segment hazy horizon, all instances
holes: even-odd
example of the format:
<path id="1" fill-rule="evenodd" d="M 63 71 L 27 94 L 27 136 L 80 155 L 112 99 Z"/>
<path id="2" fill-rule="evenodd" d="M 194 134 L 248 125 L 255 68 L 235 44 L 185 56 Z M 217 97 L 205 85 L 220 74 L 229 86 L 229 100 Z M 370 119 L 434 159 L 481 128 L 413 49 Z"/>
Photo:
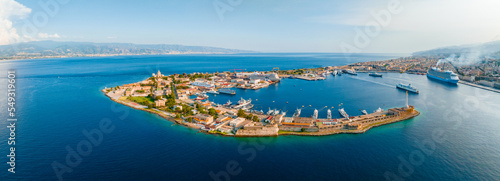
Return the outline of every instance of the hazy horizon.
<path id="1" fill-rule="evenodd" d="M 300 0 L 284 1 L 232 1 L 218 0 L 186 2 L 182 1 L 169 1 L 165 2 L 149 1 L 142 2 L 128 1 L 48 1 L 44 2 L 21 0 L 1 0 L 0 5 L 0 45 L 43 40 L 107 43 L 161 44 L 176 44 L 190 46 L 206 46 L 245 50 L 267 53 L 385 53 L 405 54 L 442 47 L 482 43 L 500 40 L 500 13 L 496 9 L 500 3 L 492 0 L 484 0 L 472 2 L 447 0 L 438 2 L 398 0 L 375 2 L 365 0 L 354 2 L 332 1 L 304 1 Z"/>

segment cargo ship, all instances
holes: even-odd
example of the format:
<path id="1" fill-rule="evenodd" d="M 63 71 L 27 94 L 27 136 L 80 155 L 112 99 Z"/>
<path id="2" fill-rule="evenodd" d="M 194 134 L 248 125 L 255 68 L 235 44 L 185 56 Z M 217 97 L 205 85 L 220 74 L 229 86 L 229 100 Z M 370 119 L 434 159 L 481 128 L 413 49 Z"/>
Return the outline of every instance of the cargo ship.
<path id="1" fill-rule="evenodd" d="M 432 67 L 428 70 L 427 75 L 427 77 L 430 78 L 441 81 L 453 84 L 457 84 L 459 80 L 458 75 L 449 70 L 444 71 L 436 67 Z"/>
<path id="2" fill-rule="evenodd" d="M 418 94 L 420 92 L 414 87 L 410 85 L 412 84 L 408 84 L 408 85 L 400 83 L 400 85 L 399 83 L 396 87 L 399 89 L 405 90 L 410 92 Z"/>

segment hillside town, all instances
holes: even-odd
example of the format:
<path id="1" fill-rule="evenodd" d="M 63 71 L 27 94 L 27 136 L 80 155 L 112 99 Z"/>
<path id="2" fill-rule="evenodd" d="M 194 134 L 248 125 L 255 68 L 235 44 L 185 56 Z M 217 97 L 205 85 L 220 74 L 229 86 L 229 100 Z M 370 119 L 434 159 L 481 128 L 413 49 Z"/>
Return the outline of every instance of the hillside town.
<path id="1" fill-rule="evenodd" d="M 402 57 L 400 58 L 382 61 L 377 61 L 361 62 L 341 67 L 339 68 L 352 69 L 361 72 L 367 72 L 371 71 L 382 72 L 408 73 L 413 74 L 425 75 L 430 67 L 436 67 L 436 66 L 442 70 L 450 70 L 458 74 L 460 80 L 479 85 L 500 89 L 500 59 L 484 58 L 484 60 L 476 63 L 463 64 L 447 61 L 439 61 L 446 58 L 445 57 L 431 56 L 412 56 L 410 57 Z"/>

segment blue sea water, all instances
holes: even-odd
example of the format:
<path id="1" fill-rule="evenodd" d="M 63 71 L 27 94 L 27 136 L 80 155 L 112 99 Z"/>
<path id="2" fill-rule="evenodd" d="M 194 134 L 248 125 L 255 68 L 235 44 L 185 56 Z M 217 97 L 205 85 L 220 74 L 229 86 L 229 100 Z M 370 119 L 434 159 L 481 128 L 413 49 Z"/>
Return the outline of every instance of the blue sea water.
<path id="1" fill-rule="evenodd" d="M 241 98 L 252 98 L 256 108 L 265 111 L 276 108 L 292 114 L 296 108 L 304 106 L 302 116 L 310 116 L 314 109 L 318 109 L 321 117 L 326 117 L 326 109 L 330 107 L 335 118 L 340 116 L 336 110 L 341 106 L 351 115 L 361 115 L 360 108 L 370 112 L 380 107 L 384 109 L 403 106 L 405 102 L 405 92 L 395 89 L 397 83 L 411 83 L 421 91 L 419 95 L 409 94 L 409 102 L 420 111 L 421 115 L 413 119 L 372 129 L 364 134 L 315 137 L 285 136 L 266 138 L 236 138 L 202 134 L 195 130 L 175 125 L 161 117 L 114 103 L 99 91 L 104 88 L 143 80 L 159 69 L 165 74 L 178 73 L 228 71 L 234 69 L 259 70 L 307 68 L 335 65 L 343 65 L 355 62 L 390 59 L 401 55 L 365 54 L 356 54 L 348 59 L 341 54 L 296 54 L 183 55 L 159 56 L 130 56 L 2 61 L 0 67 L 4 75 L 1 79 L 0 91 L 5 95 L 7 91 L 6 70 L 16 70 L 16 104 L 18 120 L 16 124 L 16 174 L 8 173 L 7 156 L 1 156 L 0 180 L 58 180 L 52 165 L 59 162 L 72 170 L 62 175 L 64 180 L 213 180 L 214 175 L 222 180 L 384 180 L 388 177 L 409 180 L 498 180 L 500 173 L 500 94 L 460 84 L 455 86 L 430 80 L 424 76 L 392 73 L 383 73 L 383 78 L 377 78 L 361 73 L 357 76 L 344 75 L 336 77 L 330 76 L 324 81 L 307 81 L 285 78 L 281 83 L 259 90 L 237 90 L 237 95 L 219 95 L 210 97 L 214 102 L 223 103 L 230 99 L 233 103 Z M 67 162 L 68 149 L 78 150 L 77 144 L 88 140 L 81 131 L 98 129 L 103 119 L 109 120 L 114 128 L 110 133 L 104 134 L 101 144 L 92 147 L 88 154 L 72 165 Z M 3 95 L 0 99 L 0 117 L 0 154 L 9 155 L 7 120 L 7 99 Z"/>

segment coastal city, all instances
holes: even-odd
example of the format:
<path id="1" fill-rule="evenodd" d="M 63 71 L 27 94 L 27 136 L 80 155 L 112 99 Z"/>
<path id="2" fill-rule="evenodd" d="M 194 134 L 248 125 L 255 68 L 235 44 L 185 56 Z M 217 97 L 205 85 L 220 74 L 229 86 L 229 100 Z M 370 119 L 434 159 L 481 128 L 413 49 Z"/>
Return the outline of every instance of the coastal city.
<path id="1" fill-rule="evenodd" d="M 446 57 L 440 56 L 413 56 L 409 57 L 402 57 L 400 58 L 382 61 L 377 61 L 361 62 L 347 65 L 340 68 L 353 69 L 360 72 L 374 71 L 379 72 L 408 73 L 413 74 L 426 75 L 428 70 L 432 67 L 436 66 L 443 70 L 451 70 L 459 76 L 457 77 L 461 80 L 460 83 L 468 84 L 474 86 L 478 85 L 484 87 L 500 89 L 500 60 L 492 58 L 485 58 L 481 61 L 475 63 L 471 63 L 463 65 L 455 63 L 452 61 L 446 61 Z"/>
<path id="2" fill-rule="evenodd" d="M 260 89 L 279 82 L 286 78 L 310 81 L 324 80 L 326 76 L 339 76 L 343 74 L 358 75 L 354 70 L 342 70 L 335 67 L 328 68 L 281 71 L 277 68 L 267 72 L 234 72 L 200 73 L 164 75 L 159 71 L 147 79 L 140 82 L 103 89 L 107 96 L 113 100 L 131 107 L 157 114 L 176 123 L 208 133 L 230 136 L 267 136 L 290 135 L 328 135 L 342 133 L 362 133 L 373 127 L 409 119 L 420 114 L 415 108 L 407 103 L 404 107 L 385 110 L 380 108 L 372 113 L 362 110 L 362 115 L 350 116 L 343 108 L 336 110 L 343 118 L 333 119 L 331 109 L 327 110 L 327 118 L 318 118 L 318 110 L 314 110 L 314 114 L 310 117 L 300 117 L 302 109 L 298 108 L 293 114 L 274 109 L 264 110 L 253 109 L 252 99 L 242 99 L 235 103 L 229 101 L 224 104 L 218 104 L 208 100 L 209 94 L 227 94 L 232 95 L 236 94 L 233 88 L 246 89 Z M 403 85 L 397 87 L 415 93 L 419 92 L 413 88 Z"/>

